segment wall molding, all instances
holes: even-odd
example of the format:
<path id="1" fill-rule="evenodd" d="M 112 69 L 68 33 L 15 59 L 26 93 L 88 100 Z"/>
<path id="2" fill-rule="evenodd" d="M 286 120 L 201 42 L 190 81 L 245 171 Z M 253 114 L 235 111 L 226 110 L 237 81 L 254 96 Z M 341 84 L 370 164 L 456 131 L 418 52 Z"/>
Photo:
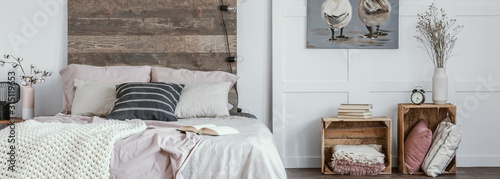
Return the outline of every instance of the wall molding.
<path id="1" fill-rule="evenodd" d="M 482 0 L 476 0 L 471 3 L 471 1 L 465 2 L 458 2 L 456 5 L 456 15 L 459 16 L 500 16 L 500 2 L 493 2 L 489 1 L 489 2 Z"/>
<path id="2" fill-rule="evenodd" d="M 346 81 L 303 81 L 301 82 L 284 82 L 283 85 L 284 93 L 347 93 L 350 91 L 354 90 L 352 82 Z M 412 89 L 417 86 L 422 86 L 426 91 L 431 92 L 432 86 L 432 81 L 369 81 L 369 92 L 408 92 Z M 454 83 L 456 88 L 452 88 L 451 84 L 450 86 L 450 92 L 500 92 L 500 81 L 489 81 L 491 82 L 482 81 L 476 80 L 478 81 L 450 81 L 450 84 Z"/>

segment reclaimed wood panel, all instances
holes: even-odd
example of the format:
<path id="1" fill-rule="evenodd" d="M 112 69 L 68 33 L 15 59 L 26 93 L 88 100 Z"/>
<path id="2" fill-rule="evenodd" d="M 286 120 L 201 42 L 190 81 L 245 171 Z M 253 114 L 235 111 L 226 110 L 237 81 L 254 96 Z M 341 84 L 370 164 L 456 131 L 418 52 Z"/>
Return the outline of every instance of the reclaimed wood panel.
<path id="1" fill-rule="evenodd" d="M 156 35 L 154 36 L 68 36 L 68 49 L 69 53 L 227 53 L 227 48 L 224 35 L 188 35 L 178 36 Z M 236 36 L 232 35 L 229 36 L 230 44 L 236 44 Z M 230 45 L 231 51 L 236 51 L 236 46 L 234 45 Z"/>
<path id="2" fill-rule="evenodd" d="M 361 139 L 368 138 L 385 138 L 386 136 L 386 129 L 388 128 L 382 127 L 371 127 L 369 128 L 350 128 L 336 129 L 328 128 L 330 129 L 325 129 L 324 136 L 325 134 L 325 138 L 336 138 L 353 139 L 357 138 Z"/>
<path id="3" fill-rule="evenodd" d="M 365 120 L 367 121 L 363 121 L 363 123 L 354 122 L 348 121 L 350 122 L 332 122 L 326 127 L 331 129 L 338 128 L 354 128 L 373 127 L 385 127 L 385 125 L 383 122 L 377 121 L 369 121 Z M 357 119 L 358 121 L 360 120 L 358 119 Z"/>
<path id="4" fill-rule="evenodd" d="M 228 55 L 221 15 L 219 8 L 220 0 L 185 0 L 181 1 L 175 0 L 103 0 L 99 1 L 91 0 L 68 0 L 68 64 L 84 64 L 100 66 L 125 65 L 147 65 L 207 71 L 217 70 L 236 73 L 236 65 L 232 65 L 226 61 Z M 237 54 L 237 13 L 223 12 L 229 36 L 229 45 L 232 56 Z M 235 5 L 237 0 L 224 0 L 224 5 Z"/>
<path id="5" fill-rule="evenodd" d="M 180 68 L 192 70 L 213 71 L 228 71 L 230 67 L 233 67 L 233 71 L 236 71 L 236 66 L 226 62 L 227 54 L 225 53 L 147 53 L 149 54 L 141 53 L 70 53 L 68 56 L 68 63 L 73 64 L 87 64 L 91 63 L 97 66 L 108 66 L 117 65 L 138 66 L 144 65 L 159 66 L 166 66 L 172 68 Z"/>
<path id="6" fill-rule="evenodd" d="M 68 35 L 89 36 L 129 35 L 135 36 L 138 35 L 173 35 L 171 36 L 180 35 L 220 35 L 224 30 L 220 19 L 216 19 L 212 17 L 201 17 L 189 18 L 183 17 L 177 18 L 168 17 L 164 18 L 76 18 L 68 20 Z M 236 35 L 236 19 L 225 19 L 229 36 L 230 35 Z"/>
<path id="7" fill-rule="evenodd" d="M 171 0 L 105 0 L 101 1 L 89 0 L 70 0 L 68 4 L 68 18 L 81 17 L 108 18 L 129 18 L 170 17 L 218 17 L 220 12 L 218 8 L 220 4 L 220 0 L 191 0 L 187 1 Z M 236 0 L 224 0 L 224 5 L 232 5 L 236 4 Z M 228 13 L 224 16 L 231 17 L 236 17 L 236 13 Z"/>

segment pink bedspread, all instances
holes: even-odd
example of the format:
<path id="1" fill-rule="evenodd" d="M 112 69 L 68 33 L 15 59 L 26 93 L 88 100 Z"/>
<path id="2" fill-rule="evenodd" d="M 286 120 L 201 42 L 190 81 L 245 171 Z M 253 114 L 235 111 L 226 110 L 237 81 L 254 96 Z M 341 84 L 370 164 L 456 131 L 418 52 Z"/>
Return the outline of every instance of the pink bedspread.
<path id="1" fill-rule="evenodd" d="M 113 153 L 111 157 L 110 172 L 110 178 L 118 178 L 122 179 L 133 178 L 146 178 L 150 179 L 159 178 L 175 178 L 182 179 L 181 171 L 184 165 L 197 145 L 200 141 L 202 137 L 193 133 L 182 133 L 175 130 L 183 124 L 175 123 L 171 123 L 156 121 L 150 121 L 144 120 L 148 127 L 145 131 L 133 135 L 119 140 L 115 143 Z M 33 119 L 42 122 L 82 123 L 94 123 L 106 120 L 98 117 L 80 117 L 64 115 L 57 115 L 49 117 L 38 117 Z"/>

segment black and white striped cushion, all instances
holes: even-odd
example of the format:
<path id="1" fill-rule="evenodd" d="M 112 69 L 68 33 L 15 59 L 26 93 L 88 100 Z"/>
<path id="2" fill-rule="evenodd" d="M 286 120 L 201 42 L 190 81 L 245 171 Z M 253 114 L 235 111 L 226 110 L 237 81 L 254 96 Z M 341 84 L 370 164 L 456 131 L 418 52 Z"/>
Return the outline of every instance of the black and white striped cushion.
<path id="1" fill-rule="evenodd" d="M 115 105 L 111 113 L 105 118 L 110 119 L 136 119 L 151 120 L 174 121 L 178 121 L 174 113 L 181 93 L 184 87 L 184 84 L 165 83 L 159 82 L 157 83 L 124 83 L 116 86 L 116 100 Z"/>

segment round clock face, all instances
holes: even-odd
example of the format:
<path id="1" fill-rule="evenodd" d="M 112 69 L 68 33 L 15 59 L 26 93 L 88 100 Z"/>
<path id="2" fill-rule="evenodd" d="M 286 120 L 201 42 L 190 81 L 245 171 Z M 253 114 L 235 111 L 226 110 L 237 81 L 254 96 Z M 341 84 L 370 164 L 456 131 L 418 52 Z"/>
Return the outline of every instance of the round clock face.
<path id="1" fill-rule="evenodd" d="M 423 93 L 419 92 L 416 92 L 412 93 L 411 97 L 411 101 L 415 104 L 422 104 L 424 100 L 424 96 Z"/>

